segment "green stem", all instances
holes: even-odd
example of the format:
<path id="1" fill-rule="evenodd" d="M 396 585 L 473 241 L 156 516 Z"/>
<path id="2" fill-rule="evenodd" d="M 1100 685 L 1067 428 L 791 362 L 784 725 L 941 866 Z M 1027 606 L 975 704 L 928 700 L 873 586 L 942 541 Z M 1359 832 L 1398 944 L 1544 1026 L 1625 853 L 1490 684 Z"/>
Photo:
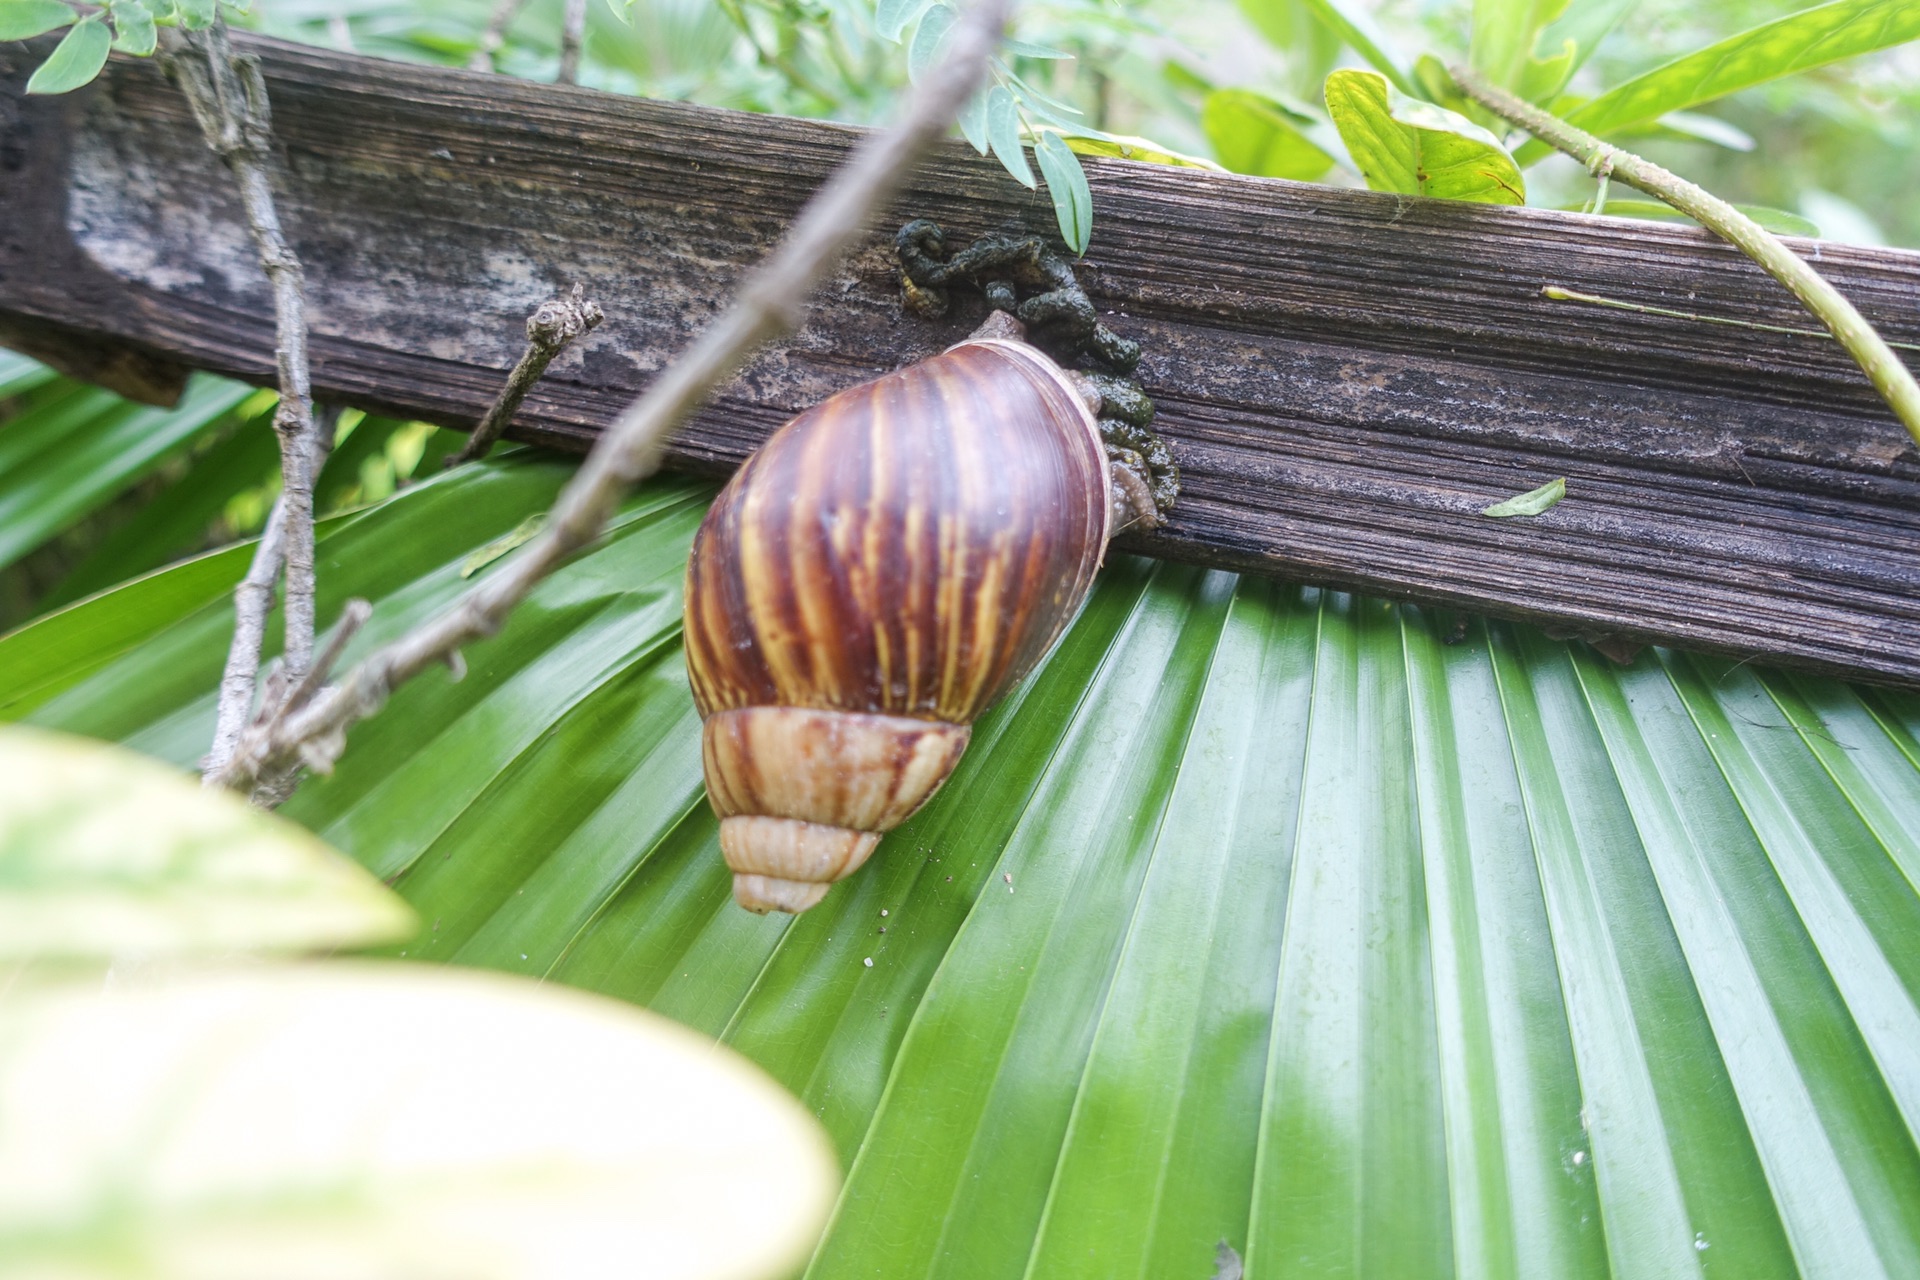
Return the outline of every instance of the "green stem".
<path id="1" fill-rule="evenodd" d="M 1557 301 L 1571 301 L 1695 322 L 1744 328 L 1788 335 L 1831 339 L 1832 334 L 1825 330 L 1775 325 L 1629 302 L 1624 300 L 1566 289 L 1560 286 L 1550 285 L 1542 288 L 1541 295 Z M 1889 347 L 1901 350 L 1920 351 L 1920 344 L 1896 342 L 1888 342 Z"/>
<path id="2" fill-rule="evenodd" d="M 1916 442 L 1920 444 L 1920 385 L 1886 342 L 1842 294 L 1780 240 L 1733 207 L 1694 184 L 1638 156 L 1613 147 L 1561 119 L 1494 86 L 1474 70 L 1457 66 L 1448 68 L 1455 82 L 1469 98 L 1557 149 L 1582 161 L 1597 176 L 1612 176 L 1675 207 L 1741 249 L 1790 290 L 1821 321 L 1854 358 Z"/>

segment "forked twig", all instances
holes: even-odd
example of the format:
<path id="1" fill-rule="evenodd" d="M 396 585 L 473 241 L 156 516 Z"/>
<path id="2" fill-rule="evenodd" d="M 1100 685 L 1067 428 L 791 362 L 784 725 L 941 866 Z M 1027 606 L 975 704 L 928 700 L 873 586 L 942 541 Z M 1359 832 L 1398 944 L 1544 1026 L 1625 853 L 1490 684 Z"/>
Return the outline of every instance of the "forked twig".
<path id="1" fill-rule="evenodd" d="M 617 419 L 601 438 L 557 501 L 542 532 L 515 557 L 444 611 L 368 657 L 300 709 L 275 713 L 248 729 L 217 781 L 249 793 L 264 774 L 302 764 L 324 772 L 338 758 L 348 727 L 378 710 L 399 684 L 435 664 L 457 662 L 462 646 L 496 632 L 517 603 L 561 563 L 596 538 L 628 489 L 657 468 L 668 434 L 761 343 L 798 327 L 813 288 L 866 230 L 870 217 L 891 198 L 923 151 L 941 136 L 980 81 L 1005 25 L 1008 0 L 978 0 L 952 28 L 946 58 L 914 87 L 898 124 L 865 140 L 805 206 L 783 243 L 745 280 L 733 305 Z"/>
<path id="2" fill-rule="evenodd" d="M 492 406 L 472 433 L 466 445 L 445 463 L 450 468 L 484 456 L 506 429 L 526 395 L 552 361 L 572 341 L 600 324 L 604 316 L 598 305 L 586 297 L 582 286 L 576 284 L 569 294 L 543 303 L 526 321 L 528 345 L 512 370 Z"/>
<path id="3" fill-rule="evenodd" d="M 207 143 L 234 175 L 246 219 L 274 297 L 280 401 L 275 414 L 283 476 L 278 545 L 264 536 L 254 566 L 266 574 L 262 585 L 251 570 L 237 598 L 236 629 L 221 687 L 215 737 L 206 759 L 209 777 L 228 763 L 251 704 L 265 609 L 256 620 L 243 614 L 270 599 L 273 561 L 284 565 L 285 588 L 283 662 L 296 680 L 310 667 L 315 630 L 312 490 L 317 461 L 310 384 L 302 267 L 281 230 L 272 185 L 273 154 L 269 103 L 257 59 L 233 53 L 224 21 L 216 15 L 211 27 L 197 31 L 169 27 L 163 54 L 165 69 L 187 99 Z"/>

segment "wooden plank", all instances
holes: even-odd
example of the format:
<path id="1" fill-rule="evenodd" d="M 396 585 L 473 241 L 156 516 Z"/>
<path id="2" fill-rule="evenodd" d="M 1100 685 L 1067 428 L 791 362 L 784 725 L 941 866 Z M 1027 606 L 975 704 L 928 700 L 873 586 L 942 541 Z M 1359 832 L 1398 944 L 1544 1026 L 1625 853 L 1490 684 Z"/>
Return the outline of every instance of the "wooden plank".
<path id="1" fill-rule="evenodd" d="M 1119 162 L 1089 163 L 1098 221 L 1083 277 L 1116 326 L 1147 348 L 1142 374 L 1187 478 L 1184 501 L 1166 531 L 1128 545 L 1158 555 L 1904 683 L 1920 682 L 1920 455 L 1834 342 L 1547 301 L 1543 284 L 1790 328 L 1810 323 L 1785 292 L 1733 250 L 1690 228 L 1445 203 Z M 249 39 L 263 59 L 288 164 L 282 217 L 305 261 L 313 307 L 316 386 L 331 397 L 462 427 L 472 424 L 517 353 L 526 312 L 563 286 L 583 280 L 610 317 L 532 393 L 514 435 L 578 450 L 688 341 L 859 134 L 849 127 L 638 100 Z M 97 86 L 64 100 L 21 96 L 31 57 L 0 45 L 0 336 L 152 392 L 175 363 L 268 380 L 273 342 L 268 297 L 224 178 L 153 65 L 117 59 Z M 785 417 L 840 387 L 933 352 L 970 326 L 973 313 L 936 325 L 901 316 L 886 231 L 912 215 L 936 217 L 959 239 L 1008 224 L 1049 232 L 1048 205 L 957 144 L 921 172 L 875 239 L 824 291 L 796 339 L 759 357 L 677 441 L 675 466 L 728 469 Z M 1801 246 L 1893 341 L 1920 342 L 1920 254 L 1805 242 Z M 1563 474 L 1570 496 L 1541 519 L 1494 521 L 1479 508 Z"/>

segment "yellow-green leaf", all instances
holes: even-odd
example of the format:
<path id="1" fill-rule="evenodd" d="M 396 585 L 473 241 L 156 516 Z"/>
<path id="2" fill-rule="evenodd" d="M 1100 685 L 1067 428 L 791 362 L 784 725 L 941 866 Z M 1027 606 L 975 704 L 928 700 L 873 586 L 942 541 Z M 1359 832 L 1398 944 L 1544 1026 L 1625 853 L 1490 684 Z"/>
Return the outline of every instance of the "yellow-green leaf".
<path id="1" fill-rule="evenodd" d="M 0 0 L 0 40 L 16 40 L 25 39 L 70 25 L 76 20 L 76 12 L 58 0 Z"/>
<path id="2" fill-rule="evenodd" d="M 1750 29 L 1622 83 L 1571 113 L 1568 119 L 1582 129 L 1603 136 L 1788 75 L 1920 38 L 1920 5 L 1911 0 L 1835 0 Z M 1530 163 L 1548 150 L 1536 141 L 1518 152 L 1521 163 Z"/>
<path id="3" fill-rule="evenodd" d="M 1525 185 L 1513 159 L 1490 132 L 1452 111 L 1400 95 L 1378 72 L 1341 69 L 1328 77 L 1325 90 L 1327 106 L 1352 158 L 1373 190 L 1486 203 L 1525 204 Z"/>
<path id="4" fill-rule="evenodd" d="M 1097 137 L 1078 134 L 1065 130 L 1057 130 L 1070 149 L 1077 154 L 1181 167 L 1191 167 L 1224 172 L 1222 165 L 1208 159 L 1172 150 L 1152 140 L 1132 135 L 1103 134 Z"/>
<path id="5" fill-rule="evenodd" d="M 1056 132 L 1041 132 L 1036 141 L 1035 153 L 1055 209 L 1057 222 L 1063 239 L 1076 255 L 1084 253 L 1090 240 L 1092 216 L 1092 203 L 1089 185 L 1077 157 Z"/>
<path id="6" fill-rule="evenodd" d="M 295 824 L 255 809 L 230 793 L 204 790 L 194 779 L 120 747 L 34 728 L 0 727 L 0 960 L 144 957 L 253 951 L 287 952 L 376 943 L 404 936 L 414 928 L 413 912 L 365 871 Z"/>
<path id="7" fill-rule="evenodd" d="M 1320 179 L 1333 167 L 1334 158 L 1302 132 L 1301 122 L 1281 104 L 1264 95 L 1238 88 L 1214 92 L 1207 97 L 1202 116 L 1202 124 L 1224 166 L 1236 173 L 1310 181 Z"/>
<path id="8" fill-rule="evenodd" d="M 1482 509 L 1481 515 L 1497 518 L 1538 516 L 1556 505 L 1566 496 L 1566 482 L 1564 478 L 1557 478 L 1543 485 Z"/>
<path id="9" fill-rule="evenodd" d="M 653 1280 L 776 1280 L 802 1261 L 830 1208 L 838 1171 L 820 1124 L 755 1066 L 665 1019 L 606 999 L 515 978 L 406 965 L 341 962 L 178 973 L 116 986 L 49 984 L 0 1001 L 0 1116 L 0 1270 L 9 1276 L 91 1280 L 250 1280 L 294 1278 L 458 1277 L 468 1280 L 636 1275 Z"/>
<path id="10" fill-rule="evenodd" d="M 98 13 L 75 25 L 29 79 L 26 88 L 28 94 L 60 94 L 87 84 L 97 76 L 111 49 L 112 36 Z"/>

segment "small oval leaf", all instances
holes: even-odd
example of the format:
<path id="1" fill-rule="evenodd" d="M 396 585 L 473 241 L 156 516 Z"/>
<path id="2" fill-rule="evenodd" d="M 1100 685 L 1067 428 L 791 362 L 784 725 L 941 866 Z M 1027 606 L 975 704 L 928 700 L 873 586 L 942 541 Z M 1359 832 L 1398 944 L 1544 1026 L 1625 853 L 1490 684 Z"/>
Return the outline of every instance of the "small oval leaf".
<path id="1" fill-rule="evenodd" d="M 1035 189 L 1036 179 L 1026 158 L 1021 138 L 1021 123 L 1017 103 L 1007 87 L 996 85 L 988 95 L 986 114 L 986 130 L 989 143 L 995 155 L 1009 174 L 1027 188 Z"/>
<path id="2" fill-rule="evenodd" d="M 217 0 L 173 0 L 179 24 L 190 30 L 200 30 L 211 26 L 217 9 Z"/>
<path id="3" fill-rule="evenodd" d="M 987 154 L 989 147 L 987 132 L 987 116 L 989 89 L 983 89 L 975 95 L 958 114 L 957 122 L 964 137 L 975 150 L 982 155 Z"/>
<path id="4" fill-rule="evenodd" d="M 878 33 L 887 40 L 897 42 L 903 32 L 927 7 L 931 0 L 879 0 L 875 18 L 875 26 Z"/>
<path id="5" fill-rule="evenodd" d="M 58 0 L 0 0 L 0 40 L 17 40 L 29 38 L 64 27 L 77 20 L 73 10 Z"/>
<path id="6" fill-rule="evenodd" d="M 1035 152 L 1055 208 L 1057 222 L 1063 238 L 1076 255 L 1084 253 L 1090 241 L 1092 214 L 1091 192 L 1078 158 L 1058 133 L 1048 131 L 1040 134 Z"/>
<path id="7" fill-rule="evenodd" d="M 111 49 L 112 37 L 100 15 L 96 14 L 76 24 L 27 82 L 26 93 L 51 95 L 67 92 L 89 83 L 98 75 Z"/>
<path id="8" fill-rule="evenodd" d="M 148 56 L 154 53 L 157 45 L 156 25 L 153 15 L 140 0 L 110 0 L 109 9 L 115 28 L 114 48 L 135 56 Z"/>
<path id="9" fill-rule="evenodd" d="M 938 61 L 947 36 L 958 17 L 957 11 L 945 4 L 935 4 L 922 18 L 909 47 L 908 58 L 909 78 L 915 81 Z"/>
<path id="10" fill-rule="evenodd" d="M 1566 482 L 1564 478 L 1556 478 L 1548 483 L 1532 490 L 1487 507 L 1482 510 L 1481 515 L 1498 518 L 1538 516 L 1559 503 L 1566 495 Z"/>

